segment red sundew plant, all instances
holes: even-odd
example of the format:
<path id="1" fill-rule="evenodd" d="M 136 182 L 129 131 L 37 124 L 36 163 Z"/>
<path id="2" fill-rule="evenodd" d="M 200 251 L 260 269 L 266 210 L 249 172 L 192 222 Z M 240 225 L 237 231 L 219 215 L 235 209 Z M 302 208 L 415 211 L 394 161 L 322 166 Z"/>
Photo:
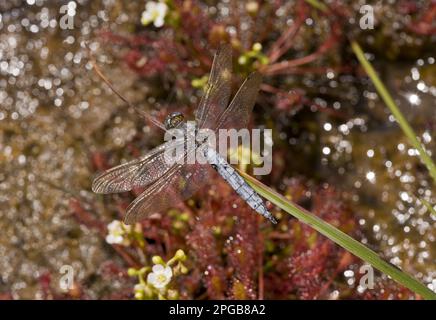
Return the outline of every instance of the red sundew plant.
<path id="1" fill-rule="evenodd" d="M 191 84 L 208 73 L 212 62 L 211 49 L 215 49 L 223 42 L 231 42 L 238 58 L 235 71 L 243 76 L 256 68 L 264 75 L 265 83 L 261 89 L 272 95 L 269 99 L 282 110 L 296 108 L 303 105 L 318 107 L 305 93 L 302 88 L 284 89 L 278 88 L 273 85 L 278 76 L 287 76 L 310 73 L 316 74 L 325 74 L 328 69 L 338 73 L 349 72 L 351 68 L 339 64 L 319 67 L 304 67 L 310 63 L 322 59 L 334 48 L 343 42 L 342 27 L 337 16 L 333 16 L 327 28 L 328 32 L 319 35 L 319 44 L 313 48 L 305 48 L 300 51 L 309 51 L 304 57 L 290 58 L 296 53 L 295 42 L 304 23 L 310 16 L 310 7 L 304 0 L 298 0 L 294 6 L 284 4 L 280 1 L 259 3 L 255 2 L 233 4 L 228 16 L 210 15 L 205 14 L 205 6 L 198 1 L 169 1 L 170 12 L 167 16 L 165 25 L 161 28 L 155 28 L 150 25 L 139 29 L 135 35 L 130 36 L 114 34 L 109 31 L 101 31 L 101 37 L 111 43 L 126 48 L 123 58 L 129 67 L 140 75 L 147 78 L 158 76 L 163 81 L 174 81 L 174 86 L 183 90 L 192 89 Z M 285 11 L 282 15 L 291 15 L 296 21 L 287 27 L 284 17 L 277 17 L 275 12 L 280 9 Z M 270 40 L 270 35 L 277 37 Z"/>
<path id="2" fill-rule="evenodd" d="M 111 244 L 116 253 L 122 258 L 122 265 L 109 260 L 99 269 L 103 279 L 120 280 L 124 287 L 118 292 L 109 294 L 106 298 L 127 298 L 200 299 L 329 299 L 335 290 L 341 290 L 341 298 L 383 298 L 393 297 L 405 299 L 415 296 L 409 291 L 402 289 L 390 281 L 378 279 L 376 285 L 380 293 L 357 293 L 343 284 L 343 272 L 348 269 L 354 270 L 358 260 L 312 229 L 294 219 L 282 218 L 277 228 L 255 214 L 231 189 L 226 183 L 217 179 L 217 183 L 208 190 L 202 191 L 186 204 L 182 202 L 178 208 L 172 209 L 164 215 L 157 215 L 137 225 L 142 241 L 132 241 L 127 245 Z M 301 197 L 302 202 L 311 202 L 310 208 L 319 216 L 350 234 L 359 237 L 356 220 L 331 188 L 315 190 L 310 197 Z M 173 261 L 174 269 L 166 295 L 152 292 L 147 296 L 147 291 L 133 281 L 139 273 L 143 272 L 142 281 L 151 271 L 151 267 L 158 264 L 167 265 L 169 260 L 174 259 L 178 254 L 182 255 L 183 266 Z M 104 224 L 97 221 L 98 214 L 95 209 L 85 210 L 78 200 L 72 199 L 71 206 L 74 216 L 89 228 L 96 228 L 104 238 L 108 233 Z M 297 199 L 302 189 L 307 190 L 303 184 L 292 181 L 287 190 L 288 196 L 294 195 Z M 87 297 L 77 284 L 65 298 Z M 54 295 L 49 290 L 51 281 L 47 278 L 42 283 L 46 296 Z M 120 198 L 114 207 L 125 206 Z"/>

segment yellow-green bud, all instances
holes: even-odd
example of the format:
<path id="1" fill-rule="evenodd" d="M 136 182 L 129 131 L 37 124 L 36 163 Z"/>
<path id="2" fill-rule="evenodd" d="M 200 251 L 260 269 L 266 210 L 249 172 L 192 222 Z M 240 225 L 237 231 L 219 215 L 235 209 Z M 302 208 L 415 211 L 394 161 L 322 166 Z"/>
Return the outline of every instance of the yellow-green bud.
<path id="1" fill-rule="evenodd" d="M 182 221 L 188 221 L 189 219 L 189 214 L 185 212 L 183 213 L 179 216 Z"/>
<path id="2" fill-rule="evenodd" d="M 260 52 L 262 49 L 262 45 L 259 43 L 254 43 L 252 47 L 252 50 L 258 52 Z"/>
<path id="3" fill-rule="evenodd" d="M 260 63 L 264 65 L 267 65 L 269 62 L 269 60 L 267 56 L 261 55 L 259 58 Z"/>
<path id="4" fill-rule="evenodd" d="M 161 257 L 159 256 L 153 256 L 152 259 L 153 264 L 158 264 L 165 265 L 165 263 Z"/>
<path id="5" fill-rule="evenodd" d="M 183 222 L 179 221 L 174 221 L 173 226 L 174 229 L 178 230 L 182 229 L 184 225 Z"/>
<path id="6" fill-rule="evenodd" d="M 241 65 L 245 65 L 248 61 L 247 57 L 245 55 L 241 55 L 238 59 L 238 63 Z"/>
<path id="7" fill-rule="evenodd" d="M 188 273 L 188 269 L 185 265 L 181 264 L 180 267 L 180 271 L 182 274 L 186 274 Z"/>
<path id="8" fill-rule="evenodd" d="M 186 260 L 186 256 L 183 250 L 179 249 L 180 250 L 177 250 L 174 257 L 179 260 L 181 261 L 185 261 Z"/>
<path id="9" fill-rule="evenodd" d="M 142 300 L 144 299 L 144 295 L 143 291 L 139 291 L 135 292 L 135 298 L 138 300 Z"/>
<path id="10" fill-rule="evenodd" d="M 137 270 L 133 268 L 129 268 L 127 272 L 129 276 L 136 276 L 138 274 L 138 270 Z"/>
<path id="11" fill-rule="evenodd" d="M 212 233 L 213 231 L 214 235 L 220 235 L 222 230 L 221 230 L 220 226 L 213 226 L 212 229 Z"/>

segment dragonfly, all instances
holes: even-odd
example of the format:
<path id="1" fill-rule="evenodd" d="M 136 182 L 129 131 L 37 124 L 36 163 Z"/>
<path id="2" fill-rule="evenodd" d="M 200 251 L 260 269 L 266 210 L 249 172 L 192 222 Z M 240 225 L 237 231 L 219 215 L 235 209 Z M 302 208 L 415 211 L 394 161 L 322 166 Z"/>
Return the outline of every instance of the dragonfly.
<path id="1" fill-rule="evenodd" d="M 226 159 L 207 143 L 195 143 L 189 147 L 185 146 L 180 157 L 186 158 L 196 152 L 200 152 L 205 158 L 206 162 L 190 164 L 182 161 L 167 161 L 165 151 L 173 141 L 168 141 L 156 147 L 143 156 L 105 171 L 95 178 L 92 185 L 92 189 L 95 193 L 106 194 L 130 191 L 135 188 L 144 187 L 145 189 L 128 207 L 124 220 L 124 224 L 133 224 L 156 212 L 163 212 L 173 206 L 176 199 L 186 199 L 191 197 L 202 187 L 209 183 L 213 169 L 219 174 L 252 209 L 275 224 L 276 220 L 268 210 L 263 200 L 255 190 L 251 188 Z M 207 129 L 216 132 L 220 129 L 241 129 L 247 126 L 254 106 L 262 79 L 258 72 L 251 73 L 245 80 L 230 102 L 231 88 L 232 50 L 230 45 L 222 45 L 217 51 L 214 57 L 208 81 L 195 114 L 196 129 Z M 186 122 L 183 114 L 179 112 L 174 112 L 166 116 L 164 124 L 153 118 L 152 122 L 164 130 L 178 129 L 186 130 Z M 116 92 L 125 102 L 130 103 L 122 96 Z M 114 90 L 108 81 L 103 77 L 107 84 Z M 145 117 L 150 119 L 150 114 Z"/>

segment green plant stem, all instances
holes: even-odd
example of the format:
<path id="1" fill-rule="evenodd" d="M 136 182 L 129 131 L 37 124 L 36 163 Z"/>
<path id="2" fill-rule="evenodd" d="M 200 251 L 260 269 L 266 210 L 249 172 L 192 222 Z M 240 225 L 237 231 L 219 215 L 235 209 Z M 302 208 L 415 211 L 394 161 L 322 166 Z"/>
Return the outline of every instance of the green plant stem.
<path id="1" fill-rule="evenodd" d="M 399 109 L 383 83 L 378 76 L 372 65 L 370 63 L 366 58 L 361 48 L 355 40 L 351 41 L 351 46 L 360 63 L 372 81 L 382 99 L 388 107 L 411 144 L 419 153 L 421 161 L 422 161 L 429 171 L 434 181 L 436 182 L 436 166 L 418 139 L 417 136 Z"/>
<path id="2" fill-rule="evenodd" d="M 389 263 L 385 261 L 377 254 L 359 242 L 333 226 L 299 206 L 291 202 L 284 197 L 247 174 L 241 171 L 239 172 L 255 191 L 275 205 L 304 223 L 305 223 L 351 253 L 363 260 L 387 275 L 400 284 L 408 288 L 426 299 L 436 300 L 436 294 L 429 289 L 424 285 L 406 273 Z"/>
<path id="3" fill-rule="evenodd" d="M 328 8 L 325 4 L 316 0 L 304 0 L 308 3 L 315 8 L 316 8 L 324 12 L 327 12 Z"/>

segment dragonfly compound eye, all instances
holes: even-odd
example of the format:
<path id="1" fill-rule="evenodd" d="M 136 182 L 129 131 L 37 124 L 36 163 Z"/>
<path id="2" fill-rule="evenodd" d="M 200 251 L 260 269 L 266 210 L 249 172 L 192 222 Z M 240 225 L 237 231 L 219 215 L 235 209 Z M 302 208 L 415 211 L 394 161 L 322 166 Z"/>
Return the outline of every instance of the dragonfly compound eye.
<path id="1" fill-rule="evenodd" d="M 174 112 L 174 113 L 169 114 L 166 118 L 164 123 L 167 130 L 176 128 L 177 127 L 184 121 L 184 117 L 182 113 L 178 112 Z"/>

